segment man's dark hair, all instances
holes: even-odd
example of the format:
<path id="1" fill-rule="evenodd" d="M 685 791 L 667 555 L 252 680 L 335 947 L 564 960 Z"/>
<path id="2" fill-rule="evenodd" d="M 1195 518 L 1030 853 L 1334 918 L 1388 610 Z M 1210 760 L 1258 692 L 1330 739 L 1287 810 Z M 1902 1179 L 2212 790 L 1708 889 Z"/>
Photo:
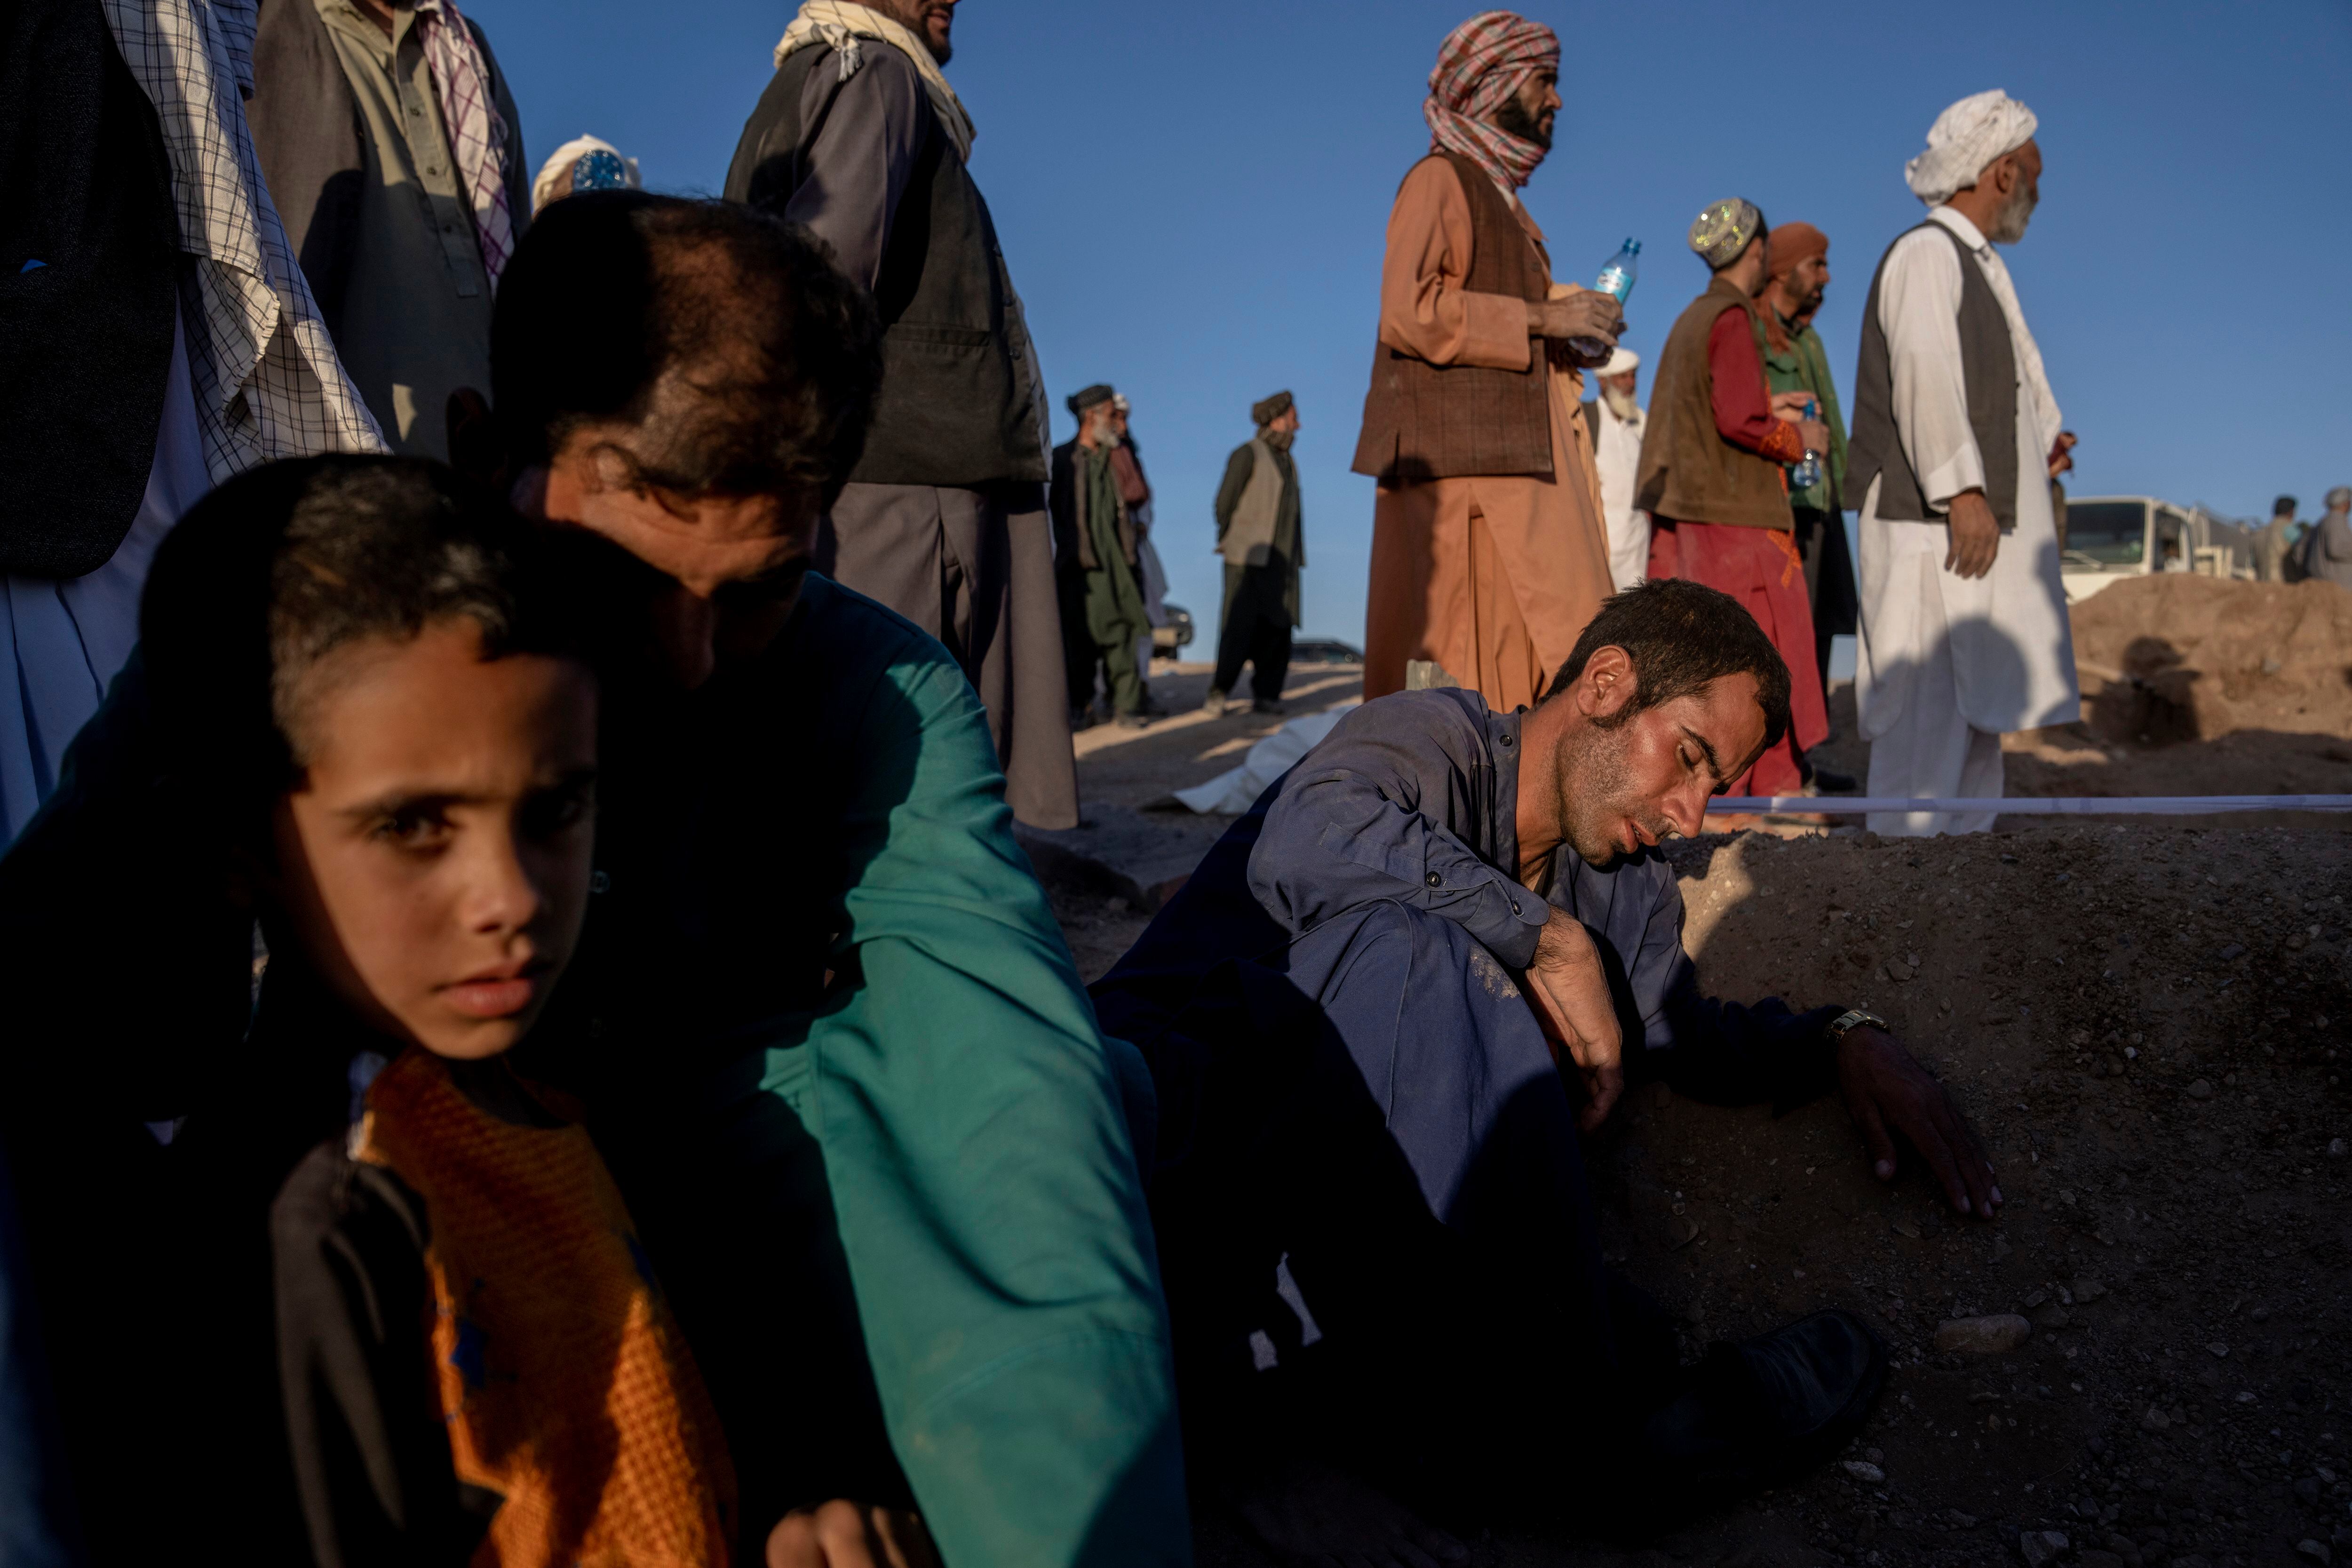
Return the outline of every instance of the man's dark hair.
<path id="1" fill-rule="evenodd" d="M 636 482 L 691 495 L 756 495 L 813 490 L 829 506 L 861 455 L 881 376 L 880 325 L 870 296 L 837 268 L 827 247 L 806 230 L 742 205 L 609 190 L 580 194 L 551 205 L 530 226 L 503 274 L 493 314 L 491 354 L 495 411 L 513 458 L 524 465 L 546 462 L 582 424 L 616 420 L 637 427 L 636 452 L 625 454 Z"/>
<path id="2" fill-rule="evenodd" d="M 2273 501 L 2273 516 L 2293 516 L 2299 507 L 2297 498 L 2290 495 L 2281 495 Z"/>
<path id="3" fill-rule="evenodd" d="M 1596 724 L 1615 728 L 1642 711 L 1703 690 L 1717 679 L 1744 673 L 1754 677 L 1766 723 L 1765 748 L 1777 743 L 1790 724 L 1790 676 L 1780 653 L 1749 613 L 1728 595 L 1682 578 L 1648 581 L 1610 597 L 1586 628 L 1546 694 L 1546 701 L 1575 683 L 1599 648 L 1614 646 L 1626 650 L 1637 679 L 1634 695 L 1621 710 Z"/>
<path id="4" fill-rule="evenodd" d="M 189 510 L 159 547 L 142 598 L 140 652 L 179 806 L 248 843 L 264 842 L 268 807 L 295 776 L 301 761 L 303 678 L 337 649 L 370 637 L 408 640 L 436 623 L 462 616 L 478 626 L 486 658 L 526 651 L 587 658 L 579 558 L 589 543 L 526 524 L 498 495 L 427 458 L 333 455 L 270 464 L 227 480 Z"/>

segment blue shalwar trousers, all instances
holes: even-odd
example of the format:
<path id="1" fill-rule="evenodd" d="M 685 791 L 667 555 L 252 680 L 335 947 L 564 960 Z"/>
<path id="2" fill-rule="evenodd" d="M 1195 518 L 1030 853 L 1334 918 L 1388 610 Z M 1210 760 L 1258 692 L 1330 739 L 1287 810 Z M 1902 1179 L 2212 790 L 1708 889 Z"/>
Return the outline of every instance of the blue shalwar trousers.
<path id="1" fill-rule="evenodd" d="M 1413 1491 L 1536 1485 L 1612 1427 L 1607 1413 L 1625 1408 L 1618 1323 L 1660 1334 L 1604 1272 L 1570 1092 L 1515 979 L 1457 923 L 1386 900 L 1349 911 L 1257 960 L 1218 963 L 1167 1028 L 1138 1029 L 1160 1106 L 1152 1196 L 1193 1452 L 1248 1461 L 1256 1445 L 1313 1443 Z M 1119 995 L 1097 990 L 1107 1030 L 1123 1028 Z"/>

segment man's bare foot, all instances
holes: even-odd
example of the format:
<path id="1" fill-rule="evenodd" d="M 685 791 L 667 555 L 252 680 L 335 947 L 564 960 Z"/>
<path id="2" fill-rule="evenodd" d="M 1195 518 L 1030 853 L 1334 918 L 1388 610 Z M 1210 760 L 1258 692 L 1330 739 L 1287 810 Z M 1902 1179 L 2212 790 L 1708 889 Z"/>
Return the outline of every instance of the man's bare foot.
<path id="1" fill-rule="evenodd" d="M 1285 1562 L 1344 1568 L 1438 1568 L 1469 1562 L 1469 1549 L 1448 1534 L 1430 1525 L 1370 1485 L 1335 1468 L 1302 1461 L 1262 1483 L 1243 1489 L 1237 1499 L 1239 1512 L 1259 1541 Z"/>

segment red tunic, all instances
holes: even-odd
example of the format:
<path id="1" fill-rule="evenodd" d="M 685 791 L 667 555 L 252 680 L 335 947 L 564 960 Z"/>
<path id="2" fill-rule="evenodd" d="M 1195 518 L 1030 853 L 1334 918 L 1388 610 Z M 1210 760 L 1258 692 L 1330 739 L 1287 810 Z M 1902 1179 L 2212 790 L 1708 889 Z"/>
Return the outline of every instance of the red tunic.
<path id="1" fill-rule="evenodd" d="M 1685 577 L 1727 593 L 1748 608 L 1784 658 L 1790 675 L 1791 729 L 1728 790 L 1732 795 L 1795 795 L 1802 785 L 1797 753 L 1827 739 L 1829 727 L 1816 659 L 1812 616 L 1800 557 L 1789 531 L 1658 518 L 1654 519 L 1648 577 Z M 1717 318 L 1708 339 L 1710 396 L 1717 433 L 1727 442 L 1777 461 L 1794 462 L 1803 456 L 1796 426 L 1773 417 L 1763 367 L 1746 311 L 1728 308 Z"/>

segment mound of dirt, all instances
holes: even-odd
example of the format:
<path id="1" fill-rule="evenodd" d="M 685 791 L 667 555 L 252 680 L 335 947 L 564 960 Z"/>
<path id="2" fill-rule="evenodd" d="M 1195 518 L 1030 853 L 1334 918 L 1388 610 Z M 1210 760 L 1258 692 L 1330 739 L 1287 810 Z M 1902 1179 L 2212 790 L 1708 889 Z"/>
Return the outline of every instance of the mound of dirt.
<path id="1" fill-rule="evenodd" d="M 2352 593 L 2328 583 L 2255 584 L 2187 574 L 2153 574 L 2119 581 L 2072 608 L 2071 616 L 2088 720 L 2096 731 L 2116 740 L 2179 741 L 2213 738 L 2242 730 L 2352 735 Z"/>
<path id="2" fill-rule="evenodd" d="M 2063 1532 L 2077 1563 L 2151 1568 L 2292 1562 L 2306 1539 L 2347 1560 L 2352 1462 L 2352 1073 L 2351 836 L 2339 830 L 2033 825 L 1992 837 L 1885 841 L 1850 831 L 1787 842 L 1758 833 L 1671 845 L 1689 909 L 1687 939 L 1710 994 L 1871 1006 L 1954 1087 L 1988 1140 L 2008 1205 L 1990 1225 L 1954 1217 L 1916 1168 L 1878 1183 L 1835 1096 L 1780 1117 L 1640 1089 L 1587 1148 L 1610 1258 L 1679 1315 L 1691 1342 L 1755 1333 L 1825 1305 L 1863 1312 L 1889 1343 L 1898 1369 L 1867 1430 L 1843 1460 L 1796 1484 L 1629 1549 L 1559 1532 L 1486 1536 L 1473 1560 L 1494 1568 L 1664 1568 L 1667 1563 L 1948 1568 L 2016 1561 L 2021 1532 Z M 1065 925 L 1099 969 L 1143 924 L 1139 910 L 1056 893 Z M 2001 1355 L 1940 1352 L 1935 1331 L 1948 1318 L 2019 1312 L 2035 1324 L 2032 1341 Z M 1267 1561 L 1213 1510 L 1199 1518 L 1202 1562 L 1261 1568 Z"/>
<path id="3" fill-rule="evenodd" d="M 2305 1539 L 2345 1557 L 2352 1408 L 2352 1179 L 2347 1024 L 2352 1021 L 2352 916 L 2344 900 L 2352 838 L 2341 832 L 2066 826 L 1944 840 L 1704 838 L 1673 847 L 1690 909 L 1687 940 L 1712 994 L 1865 1005 L 1880 1014 L 1954 1086 L 1990 1143 L 2009 1205 L 1993 1225 L 1956 1220 L 1915 1170 L 1883 1186 L 1866 1170 L 1847 1112 L 1832 1099 L 1774 1121 L 1767 1110 L 1713 1109 L 1648 1090 L 1591 1150 L 1609 1245 L 1627 1272 L 1682 1312 L 1696 1338 L 1748 1334 L 1822 1304 L 1844 1305 L 1875 1321 L 1901 1367 L 1854 1455 L 1885 1478 L 1840 1467 L 1664 1543 L 1671 1554 L 1707 1563 L 1746 1542 L 1759 1563 L 1975 1564 L 2010 1559 L 2021 1531 L 2052 1530 L 2129 1564 L 2289 1562 Z M 2002 1356 L 1938 1353 L 1933 1336 L 1944 1319 L 2015 1311 L 2036 1324 L 2032 1342 Z"/>

